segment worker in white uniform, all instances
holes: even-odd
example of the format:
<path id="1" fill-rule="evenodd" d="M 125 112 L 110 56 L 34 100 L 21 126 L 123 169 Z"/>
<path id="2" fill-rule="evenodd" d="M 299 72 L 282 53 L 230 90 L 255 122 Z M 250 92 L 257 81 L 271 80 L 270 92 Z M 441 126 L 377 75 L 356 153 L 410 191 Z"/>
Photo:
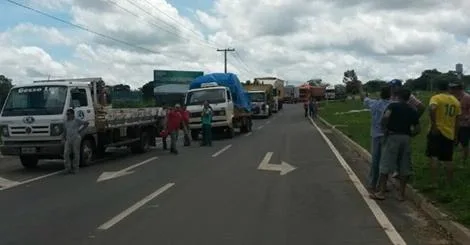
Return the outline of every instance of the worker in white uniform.
<path id="1" fill-rule="evenodd" d="M 65 131 L 63 136 L 65 141 L 64 150 L 65 165 L 65 169 L 66 173 L 71 173 L 75 174 L 78 173 L 80 158 L 81 135 L 84 130 L 88 127 L 88 122 L 75 118 L 75 111 L 72 109 L 68 109 L 66 114 L 67 118 L 64 124 Z M 73 161 L 71 158 L 73 154 Z"/>

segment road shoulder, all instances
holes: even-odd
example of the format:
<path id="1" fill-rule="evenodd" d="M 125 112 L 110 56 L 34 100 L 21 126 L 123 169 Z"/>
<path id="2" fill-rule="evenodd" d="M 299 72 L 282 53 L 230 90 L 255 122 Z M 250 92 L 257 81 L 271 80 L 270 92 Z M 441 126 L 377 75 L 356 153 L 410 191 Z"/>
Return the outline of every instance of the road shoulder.
<path id="1" fill-rule="evenodd" d="M 379 204 L 395 226 L 409 244 L 470 244 L 467 240 L 462 240 L 462 234 L 458 234 L 454 235 L 453 231 L 448 229 L 440 224 L 443 220 L 432 216 L 421 206 L 429 204 L 421 195 L 421 202 L 415 202 L 415 198 L 418 193 L 409 187 L 407 191 L 407 196 L 411 198 L 411 202 L 399 203 L 392 200 L 388 200 Z M 346 160 L 356 173 L 364 184 L 368 173 L 370 160 L 370 154 L 363 148 L 343 134 L 343 133 L 321 118 L 314 121 L 338 149 Z M 457 241 L 460 243 L 455 243 Z"/>

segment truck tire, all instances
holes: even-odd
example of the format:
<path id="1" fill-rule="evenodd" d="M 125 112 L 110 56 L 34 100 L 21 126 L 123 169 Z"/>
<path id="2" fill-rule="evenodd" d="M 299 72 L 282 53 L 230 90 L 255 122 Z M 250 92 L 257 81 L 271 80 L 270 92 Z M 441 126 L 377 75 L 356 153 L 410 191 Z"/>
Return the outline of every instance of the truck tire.
<path id="1" fill-rule="evenodd" d="M 80 149 L 80 166 L 83 167 L 91 165 L 92 162 L 94 158 L 94 152 L 95 152 L 94 148 L 94 144 L 92 140 L 86 138 L 83 140 L 82 141 Z"/>
<path id="2" fill-rule="evenodd" d="M 150 147 L 150 140 L 148 132 L 142 132 L 141 136 L 139 141 L 135 143 L 131 146 L 131 152 L 134 153 L 144 153 L 148 151 Z"/>
<path id="3" fill-rule="evenodd" d="M 27 169 L 31 169 L 37 167 L 38 163 L 38 158 L 37 158 L 33 156 L 20 156 L 20 160 L 23 167 Z"/>
<path id="4" fill-rule="evenodd" d="M 229 127 L 227 127 L 226 133 L 226 137 L 230 139 L 233 138 L 234 138 L 235 134 L 235 132 L 233 128 Z"/>
<path id="5" fill-rule="evenodd" d="M 199 137 L 199 133 L 201 133 L 197 130 L 191 130 L 191 137 L 193 141 L 197 141 Z"/>

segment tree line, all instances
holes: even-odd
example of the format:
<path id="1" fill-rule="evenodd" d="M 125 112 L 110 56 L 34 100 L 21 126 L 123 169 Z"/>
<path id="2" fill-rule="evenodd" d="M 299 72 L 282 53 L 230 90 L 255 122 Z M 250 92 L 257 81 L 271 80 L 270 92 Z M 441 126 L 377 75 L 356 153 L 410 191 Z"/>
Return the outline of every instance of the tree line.
<path id="1" fill-rule="evenodd" d="M 463 75 L 459 78 L 458 74 L 454 71 L 449 71 L 445 73 L 441 72 L 436 69 L 428 69 L 423 71 L 419 77 L 411 79 L 404 80 L 404 86 L 414 91 L 432 91 L 436 90 L 437 84 L 443 81 L 446 82 L 451 82 L 458 81 L 464 84 L 464 87 L 467 88 L 470 84 L 470 75 Z M 359 87 L 363 85 L 364 89 L 369 92 L 379 92 L 381 87 L 386 85 L 387 81 L 376 79 L 368 81 L 364 84 L 358 78 L 354 70 L 349 70 L 344 72 L 344 76 L 343 83 L 345 84 L 347 93 L 352 94 L 357 94 L 359 91 Z"/>

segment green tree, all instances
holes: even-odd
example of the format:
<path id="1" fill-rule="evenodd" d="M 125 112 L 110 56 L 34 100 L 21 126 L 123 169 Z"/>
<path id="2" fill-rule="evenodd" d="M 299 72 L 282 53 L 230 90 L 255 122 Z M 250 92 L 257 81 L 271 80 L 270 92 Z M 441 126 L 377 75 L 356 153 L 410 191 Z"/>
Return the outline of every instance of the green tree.
<path id="1" fill-rule="evenodd" d="M 360 86 L 362 86 L 362 83 L 358 78 L 355 72 L 355 70 L 348 70 L 344 72 L 343 83 L 345 83 L 346 88 L 346 92 L 354 95 L 358 93 L 359 93 Z"/>
<path id="2" fill-rule="evenodd" d="M 154 99 L 154 90 L 155 86 L 153 81 L 151 81 L 142 86 L 144 87 L 140 88 L 141 93 L 142 91 L 143 98 L 145 101 Z"/>
<path id="3" fill-rule="evenodd" d="M 0 109 L 2 108 L 8 94 L 10 89 L 13 87 L 12 80 L 3 75 L 0 75 Z"/>

